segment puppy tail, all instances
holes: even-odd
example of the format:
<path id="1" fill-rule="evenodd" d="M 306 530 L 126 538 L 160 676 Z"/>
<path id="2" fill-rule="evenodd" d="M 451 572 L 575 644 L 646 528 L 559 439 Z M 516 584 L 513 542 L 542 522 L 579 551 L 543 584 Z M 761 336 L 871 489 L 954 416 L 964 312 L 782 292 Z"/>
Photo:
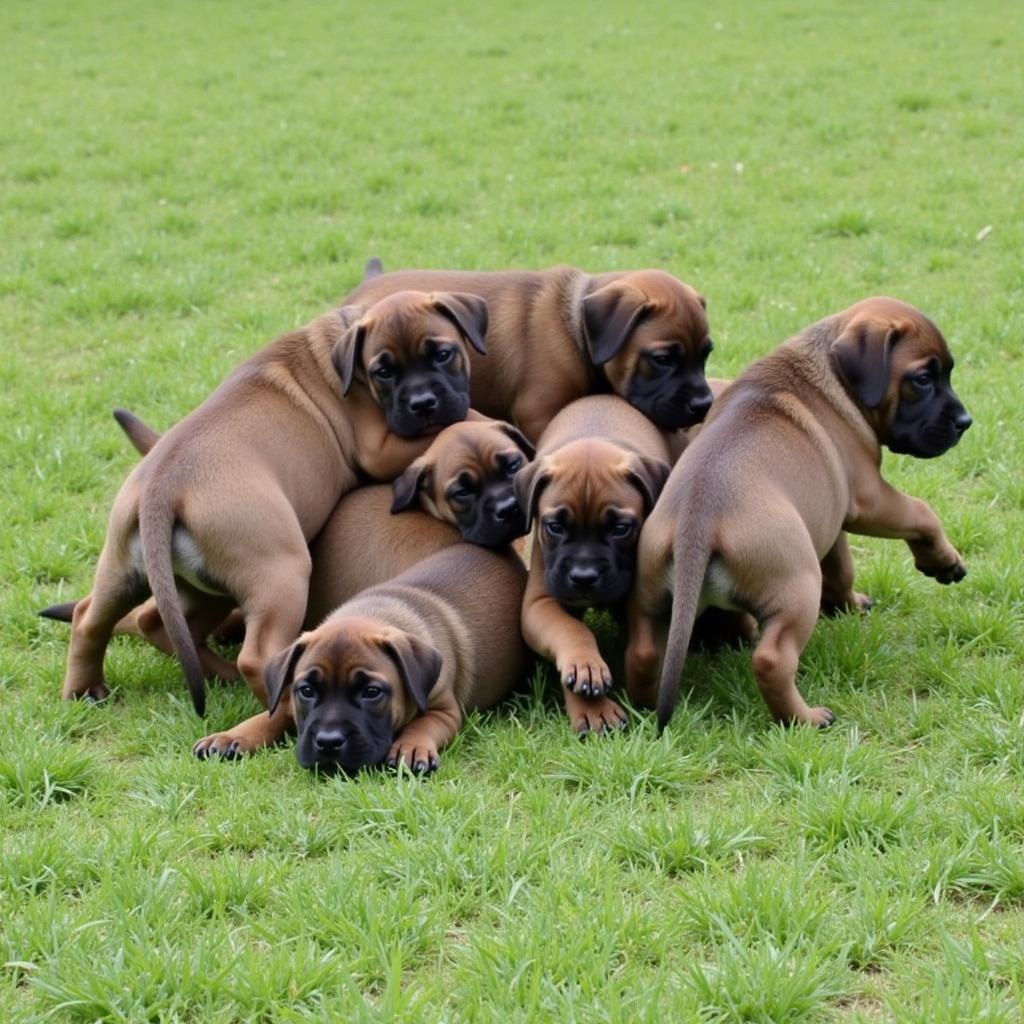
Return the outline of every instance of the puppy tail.
<path id="1" fill-rule="evenodd" d="M 176 655 L 183 669 L 195 711 L 202 718 L 205 714 L 206 697 L 204 675 L 197 650 L 182 608 L 174 577 L 172 555 L 174 511 L 165 498 L 157 497 L 141 503 L 139 524 L 142 547 L 149 584 L 163 623 Z"/>
<path id="2" fill-rule="evenodd" d="M 692 515 L 683 517 L 674 539 L 673 580 L 672 609 L 657 703 L 657 720 L 659 732 L 667 726 L 677 705 L 681 679 L 706 574 L 712 551 L 711 539 Z"/>
<path id="3" fill-rule="evenodd" d="M 37 614 L 42 617 L 58 621 L 71 623 L 74 610 L 78 602 L 76 601 L 70 601 L 52 605 L 40 610 Z"/>
<path id="4" fill-rule="evenodd" d="M 117 408 L 113 412 L 113 416 L 139 454 L 144 456 L 150 451 L 160 438 L 160 434 L 154 430 L 132 413 L 124 409 Z"/>
<path id="5" fill-rule="evenodd" d="M 364 282 L 381 275 L 384 271 L 382 261 L 377 257 L 371 257 L 367 262 L 364 268 L 364 272 L 362 280 Z"/>

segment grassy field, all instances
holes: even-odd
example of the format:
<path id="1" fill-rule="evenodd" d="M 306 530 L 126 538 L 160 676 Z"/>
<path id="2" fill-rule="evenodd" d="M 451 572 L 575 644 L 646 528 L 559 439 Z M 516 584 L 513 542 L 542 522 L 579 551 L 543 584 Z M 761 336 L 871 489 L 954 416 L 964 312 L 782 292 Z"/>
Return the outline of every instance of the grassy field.
<path id="1" fill-rule="evenodd" d="M 1024 432 L 1019 415 L 1024 348 L 1024 100 L 1019 12 L 1010 3 L 656 3 L 524 4 L 242 3 L 10 0 L 0 8 L 0 467 L 0 1019 L 14 1021 L 786 1021 L 1017 1022 L 1024 993 L 1024 642 Z M 175 664 L 133 641 L 116 642 L 107 661 L 117 699 L 103 708 L 59 702 L 67 631 L 34 617 L 39 606 L 87 591 L 112 496 L 134 458 L 109 415 L 123 404 L 163 429 L 201 401 L 240 359 L 344 295 L 372 253 L 390 266 L 664 266 L 707 294 L 716 346 L 710 371 L 728 376 L 804 325 L 871 293 L 891 293 L 924 308 L 944 330 L 958 359 L 954 381 L 977 422 L 958 449 L 934 463 L 886 457 L 889 479 L 933 504 L 970 567 L 964 584 L 945 589 L 917 574 L 903 545 L 855 539 L 860 586 L 877 600 L 870 616 L 821 622 L 804 658 L 802 691 L 840 716 L 826 734 L 771 727 L 742 651 L 690 659 L 687 701 L 661 739 L 641 714 L 624 735 L 582 743 L 569 734 L 552 680 L 541 675 L 510 706 L 472 721 L 428 782 L 384 774 L 326 782 L 301 771 L 287 747 L 234 763 L 198 763 L 188 751 L 201 733 Z M 228 727 L 256 705 L 242 687 L 213 687 L 208 728 Z"/>

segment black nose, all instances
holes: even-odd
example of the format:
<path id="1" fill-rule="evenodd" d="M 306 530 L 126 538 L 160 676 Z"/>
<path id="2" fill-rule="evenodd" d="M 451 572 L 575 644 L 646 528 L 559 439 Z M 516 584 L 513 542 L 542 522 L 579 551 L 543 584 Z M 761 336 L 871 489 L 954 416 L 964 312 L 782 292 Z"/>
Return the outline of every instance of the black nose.
<path id="1" fill-rule="evenodd" d="M 515 515 L 519 510 L 518 502 L 513 494 L 502 499 L 495 501 L 493 509 L 493 513 L 495 518 L 500 521 L 504 521 Z"/>
<path id="2" fill-rule="evenodd" d="M 958 434 L 963 434 L 972 425 L 973 420 L 969 413 L 965 409 L 961 409 L 954 418 L 953 422 Z"/>
<path id="3" fill-rule="evenodd" d="M 712 405 L 713 399 L 712 395 L 710 393 L 692 398 L 688 403 L 691 413 L 702 420 Z"/>
<path id="4" fill-rule="evenodd" d="M 346 735 L 341 729 L 326 729 L 320 731 L 315 738 L 315 743 L 318 749 L 327 752 L 335 752 L 341 749 L 346 743 Z"/>
<path id="5" fill-rule="evenodd" d="M 407 404 L 409 410 L 414 413 L 420 415 L 426 415 L 431 413 L 436 410 L 438 403 L 437 396 L 430 392 L 419 392 L 408 397 Z"/>
<path id="6" fill-rule="evenodd" d="M 569 583 L 575 588 L 579 590 L 585 590 L 594 586 L 600 577 L 600 571 L 596 568 L 592 566 L 574 566 L 569 570 L 567 575 Z"/>

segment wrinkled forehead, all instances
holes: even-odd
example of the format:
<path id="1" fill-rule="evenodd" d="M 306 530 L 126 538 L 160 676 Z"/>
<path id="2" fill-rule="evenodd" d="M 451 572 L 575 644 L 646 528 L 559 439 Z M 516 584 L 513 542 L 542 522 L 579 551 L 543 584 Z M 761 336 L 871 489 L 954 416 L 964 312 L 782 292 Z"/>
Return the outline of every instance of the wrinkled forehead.
<path id="1" fill-rule="evenodd" d="M 626 475 L 626 457 L 620 449 L 591 442 L 585 447 L 568 446 L 550 464 L 551 481 L 542 493 L 539 506 L 543 513 L 563 508 L 574 523 L 600 525 L 610 509 L 642 515 L 644 506 L 642 494 Z"/>
<path id="2" fill-rule="evenodd" d="M 489 475 L 499 468 L 499 455 L 519 452 L 518 446 L 510 437 L 493 425 L 476 422 L 462 422 L 446 428 L 427 452 L 427 459 L 432 460 L 441 476 L 451 476 L 463 470 L 473 470 Z"/>
<path id="3" fill-rule="evenodd" d="M 385 298 L 369 310 L 364 319 L 368 326 L 367 343 L 378 349 L 393 346 L 418 346 L 425 338 L 432 337 L 449 339 L 457 336 L 453 326 L 431 303 L 426 293 L 402 292 Z"/>
<path id="4" fill-rule="evenodd" d="M 650 319 L 666 320 L 675 324 L 681 333 L 707 333 L 707 319 L 705 311 L 695 290 L 667 273 L 651 270 L 638 272 L 630 277 L 630 283 L 641 292 L 654 307 Z"/>
<path id="5" fill-rule="evenodd" d="M 355 670 L 382 671 L 390 665 L 390 660 L 380 647 L 385 637 L 379 625 L 371 620 L 353 619 L 334 620 L 328 630 L 321 629 L 322 636 L 310 644 L 297 665 L 295 673 L 296 678 L 312 670 L 319 670 L 327 681 L 343 685 Z"/>
<path id="6" fill-rule="evenodd" d="M 870 324 L 874 329 L 869 336 L 882 340 L 890 329 L 895 328 L 900 331 L 900 339 L 893 352 L 894 365 L 905 365 L 935 357 L 943 367 L 952 366 L 953 359 L 944 336 L 932 320 L 914 307 L 895 299 L 887 298 L 873 298 L 857 304 L 848 311 L 851 322 Z"/>

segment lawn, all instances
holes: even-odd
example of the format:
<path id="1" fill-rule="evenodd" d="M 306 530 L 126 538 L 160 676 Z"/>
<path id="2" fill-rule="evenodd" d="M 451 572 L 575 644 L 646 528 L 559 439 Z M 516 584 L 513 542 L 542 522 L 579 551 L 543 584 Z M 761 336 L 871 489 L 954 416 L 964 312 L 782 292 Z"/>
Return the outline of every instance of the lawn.
<path id="1" fill-rule="evenodd" d="M 1024 429 L 1020 416 L 1024 323 L 1024 101 L 1020 10 L 1008 3 L 539 3 L 241 3 L 9 0 L 0 8 L 0 467 L 0 1019 L 14 1021 L 879 1021 L 1019 1021 L 1024 990 Z M 101 707 L 59 702 L 67 631 L 34 611 L 88 590 L 112 495 L 135 458 L 109 414 L 123 404 L 163 430 L 195 405 L 248 353 L 338 301 L 373 254 L 388 266 L 668 268 L 706 294 L 716 346 L 709 371 L 729 376 L 806 324 L 872 293 L 892 293 L 926 310 L 944 331 L 958 360 L 953 381 L 977 421 L 959 447 L 934 463 L 885 456 L 889 480 L 932 503 L 970 568 L 963 585 L 946 589 L 916 573 L 904 545 L 854 538 L 859 586 L 877 601 L 870 615 L 821 622 L 803 659 L 801 690 L 839 715 L 827 733 L 772 727 L 743 651 L 691 657 L 682 705 L 664 737 L 639 713 L 623 736 L 580 743 L 565 724 L 553 678 L 541 673 L 506 708 L 473 719 L 428 781 L 382 773 L 327 781 L 301 771 L 287 746 L 235 763 L 196 762 L 190 743 L 256 707 L 242 686 L 213 686 L 207 725 L 194 717 L 176 664 L 130 639 L 114 643 L 107 664 L 116 699 Z"/>

